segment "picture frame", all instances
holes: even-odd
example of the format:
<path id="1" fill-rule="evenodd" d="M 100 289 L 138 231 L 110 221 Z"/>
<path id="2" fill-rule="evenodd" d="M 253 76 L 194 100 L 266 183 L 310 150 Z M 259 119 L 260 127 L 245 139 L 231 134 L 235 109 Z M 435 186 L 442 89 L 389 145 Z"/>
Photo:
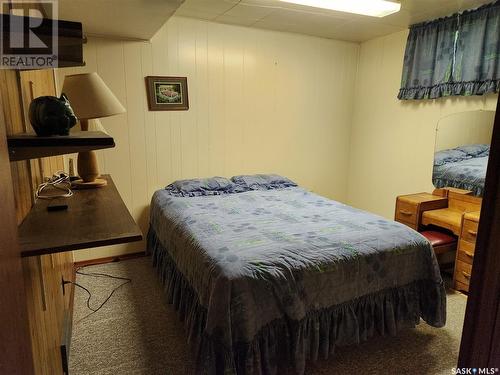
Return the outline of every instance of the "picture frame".
<path id="1" fill-rule="evenodd" d="M 189 108 L 187 77 L 149 76 L 145 77 L 149 111 L 159 111 L 188 110 Z"/>

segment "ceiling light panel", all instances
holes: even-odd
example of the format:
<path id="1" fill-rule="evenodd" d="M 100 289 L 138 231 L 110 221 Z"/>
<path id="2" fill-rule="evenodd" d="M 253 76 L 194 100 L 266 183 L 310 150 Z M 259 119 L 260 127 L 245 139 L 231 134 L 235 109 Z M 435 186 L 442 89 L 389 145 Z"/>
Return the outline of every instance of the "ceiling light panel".
<path id="1" fill-rule="evenodd" d="M 338 11 L 342 12 L 358 14 L 376 17 L 383 17 L 400 11 L 401 7 L 401 4 L 397 2 L 382 0 L 279 0 L 283 2 L 318 8 Z"/>

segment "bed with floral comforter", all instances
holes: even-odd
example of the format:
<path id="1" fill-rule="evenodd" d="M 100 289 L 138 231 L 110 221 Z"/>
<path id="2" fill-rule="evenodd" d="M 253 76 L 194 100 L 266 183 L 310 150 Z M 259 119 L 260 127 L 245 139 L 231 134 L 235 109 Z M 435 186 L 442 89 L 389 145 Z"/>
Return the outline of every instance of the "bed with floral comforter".
<path id="1" fill-rule="evenodd" d="M 394 334 L 403 327 L 413 327 L 422 319 L 432 326 L 440 327 L 445 324 L 446 296 L 436 259 L 429 243 L 418 233 L 403 225 L 306 191 L 285 178 L 266 176 L 263 181 L 275 178 L 274 183 L 252 184 L 256 176 L 240 176 L 232 181 L 207 179 L 191 190 L 189 181 L 181 181 L 155 193 L 152 199 L 148 245 L 155 266 L 165 287 L 169 302 L 174 304 L 186 326 L 188 339 L 193 345 L 200 374 L 280 374 L 285 367 L 298 374 L 304 374 L 306 361 L 332 356 L 337 346 L 359 343 L 375 334 Z"/>

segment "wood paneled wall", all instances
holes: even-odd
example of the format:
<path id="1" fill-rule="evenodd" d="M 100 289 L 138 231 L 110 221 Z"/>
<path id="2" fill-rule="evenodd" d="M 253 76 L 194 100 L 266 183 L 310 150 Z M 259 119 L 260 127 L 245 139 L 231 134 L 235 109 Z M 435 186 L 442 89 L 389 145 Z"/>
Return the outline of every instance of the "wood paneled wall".
<path id="1" fill-rule="evenodd" d="M 33 133 L 32 129 L 28 119 L 28 112 L 29 104 L 33 98 L 45 95 L 55 95 L 55 84 L 52 70 L 27 71 L 23 72 L 8 70 L 0 70 L 0 92 L 2 96 L 7 135 L 26 132 Z M 22 221 L 30 209 L 34 199 L 33 192 L 37 185 L 42 181 L 44 176 L 50 176 L 55 172 L 64 168 L 63 158 L 60 156 L 26 161 L 11 162 L 11 171 L 13 178 L 18 225 Z"/>
<path id="2" fill-rule="evenodd" d="M 128 208 L 145 234 L 148 226 L 148 209 L 152 193 L 177 179 L 219 175 L 226 176 L 249 173 L 280 173 L 317 192 L 339 200 L 346 198 L 349 139 L 359 45 L 355 44 L 300 35 L 218 24 L 173 16 L 149 43 L 96 38 L 90 38 L 84 49 L 86 67 L 58 70 L 60 87 L 66 74 L 96 70 L 127 109 L 125 114 L 101 119 L 102 124 L 115 139 L 116 148 L 99 152 L 101 171 L 111 174 Z M 160 112 L 148 111 L 144 78 L 149 75 L 188 76 L 190 111 Z M 111 249 L 80 251 L 75 256 L 77 260 L 110 256 L 126 251 L 144 251 L 144 242 Z"/>
<path id="3" fill-rule="evenodd" d="M 17 241 L 17 224 L 10 166 L 6 138 L 6 129 L 2 103 L 3 98 L 0 94 L 0 210 L 2 214 L 0 229 L 0 351 L 0 374 L 32 375 L 33 371 L 33 366 L 26 301 L 22 266 L 19 254 L 20 250 Z"/>
<path id="4" fill-rule="evenodd" d="M 40 375 L 55 375 L 62 374 L 60 347 L 62 335 L 64 311 L 70 307 L 71 302 L 72 286 L 66 286 L 66 292 L 64 296 L 61 283 L 62 279 L 73 280 L 73 254 L 69 252 L 22 259 L 23 270 L 35 374 Z M 21 72 L 9 70 L 0 70 L 0 92 L 3 102 L 3 109 L 5 113 L 7 134 L 12 134 L 32 131 L 27 115 L 29 104 L 33 98 L 45 95 L 55 95 L 54 71 L 50 70 L 28 71 Z M 27 161 L 11 162 L 11 168 L 18 225 L 22 221 L 30 209 L 34 199 L 33 191 L 45 176 L 50 176 L 55 172 L 62 169 L 64 165 L 62 156 L 52 157 Z"/>

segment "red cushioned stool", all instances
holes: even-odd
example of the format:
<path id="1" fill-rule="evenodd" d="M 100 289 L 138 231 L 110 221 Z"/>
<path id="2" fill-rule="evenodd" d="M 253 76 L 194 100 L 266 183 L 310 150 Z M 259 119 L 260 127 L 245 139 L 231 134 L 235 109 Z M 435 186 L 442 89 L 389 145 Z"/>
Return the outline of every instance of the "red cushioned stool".
<path id="1" fill-rule="evenodd" d="M 435 253 L 440 264 L 446 264 L 454 262 L 455 258 L 454 253 L 457 248 L 457 238 L 449 234 L 437 231 L 428 230 L 426 231 L 420 232 L 431 244 Z"/>

